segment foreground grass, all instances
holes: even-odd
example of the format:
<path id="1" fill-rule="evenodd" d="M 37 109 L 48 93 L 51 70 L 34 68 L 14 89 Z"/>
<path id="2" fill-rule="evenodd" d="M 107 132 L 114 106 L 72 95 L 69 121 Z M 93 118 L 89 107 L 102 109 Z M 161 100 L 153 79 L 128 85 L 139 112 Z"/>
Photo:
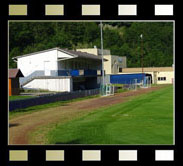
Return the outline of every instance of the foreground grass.
<path id="1" fill-rule="evenodd" d="M 36 97 L 34 96 L 22 96 L 18 95 L 16 96 L 9 96 L 9 101 L 18 100 L 30 98 Z"/>
<path id="2" fill-rule="evenodd" d="M 73 102 L 81 101 L 87 99 L 96 98 L 100 96 L 101 95 L 92 95 L 94 96 L 89 96 L 81 98 L 74 99 L 66 101 L 61 101 L 45 104 L 39 105 L 30 107 L 23 109 L 19 109 L 9 112 L 9 119 L 12 119 L 16 117 L 21 115 L 30 114 L 34 112 L 40 111 L 44 111 L 46 109 L 56 107 L 62 106 L 67 104 Z"/>
<path id="3" fill-rule="evenodd" d="M 112 106 L 104 109 L 104 108 L 99 109 L 80 118 L 64 123 L 57 124 L 57 126 L 47 134 L 47 139 L 49 144 L 173 144 L 173 86 L 168 86 L 157 91 L 142 95 L 139 97 L 133 97 L 130 101 Z"/>

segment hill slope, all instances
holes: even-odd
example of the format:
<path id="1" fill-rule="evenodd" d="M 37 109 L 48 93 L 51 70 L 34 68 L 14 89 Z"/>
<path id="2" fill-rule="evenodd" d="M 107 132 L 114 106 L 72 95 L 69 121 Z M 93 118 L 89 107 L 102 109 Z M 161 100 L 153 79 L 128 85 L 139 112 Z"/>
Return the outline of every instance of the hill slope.
<path id="1" fill-rule="evenodd" d="M 144 66 L 148 67 L 153 66 L 171 66 L 173 62 L 173 23 L 169 22 L 126 22 L 105 22 L 103 27 L 104 45 L 104 49 L 110 49 L 112 54 L 116 55 L 125 56 L 127 57 L 127 63 L 128 67 L 140 67 L 141 63 L 141 40 L 140 35 L 143 34 L 143 46 L 144 62 Z M 10 68 L 16 67 L 16 63 L 12 61 L 12 57 L 17 56 L 24 54 L 42 50 L 51 48 L 56 47 L 72 49 L 81 48 L 93 48 L 95 44 L 100 49 L 100 28 L 98 22 L 9 22 L 9 43 L 10 53 L 9 62 Z"/>

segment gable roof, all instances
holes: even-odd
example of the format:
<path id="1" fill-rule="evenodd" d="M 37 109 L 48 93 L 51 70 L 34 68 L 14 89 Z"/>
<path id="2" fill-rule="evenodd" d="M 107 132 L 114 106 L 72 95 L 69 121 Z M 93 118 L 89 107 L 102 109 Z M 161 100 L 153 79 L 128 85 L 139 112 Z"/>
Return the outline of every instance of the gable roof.
<path id="1" fill-rule="evenodd" d="M 21 71 L 19 70 L 21 69 L 9 69 L 9 78 L 15 78 L 20 77 L 24 77 Z"/>
<path id="2" fill-rule="evenodd" d="M 98 60 L 102 60 L 102 57 L 100 56 L 96 56 L 96 55 L 85 52 L 70 50 L 66 49 L 62 49 L 58 47 L 54 48 L 41 51 L 35 52 L 28 54 L 23 55 L 14 57 L 11 59 L 15 59 L 27 56 L 33 55 L 39 53 L 41 53 L 54 50 L 60 51 L 66 53 L 75 57 L 90 59 Z M 107 59 L 104 59 L 104 61 L 107 61 Z"/>
<path id="3" fill-rule="evenodd" d="M 102 58 L 103 57 L 99 56 L 85 52 L 77 51 L 63 49 L 59 49 L 65 52 L 76 56 L 80 58 L 93 59 L 98 60 L 102 60 Z M 107 59 L 103 59 L 106 61 L 107 61 Z"/>

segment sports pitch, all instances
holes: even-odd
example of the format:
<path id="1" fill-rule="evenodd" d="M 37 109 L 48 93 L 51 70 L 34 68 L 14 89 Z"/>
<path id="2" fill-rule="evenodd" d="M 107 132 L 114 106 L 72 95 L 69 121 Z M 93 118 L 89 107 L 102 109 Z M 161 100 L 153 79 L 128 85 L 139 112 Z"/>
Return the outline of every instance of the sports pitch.
<path id="1" fill-rule="evenodd" d="M 47 135 L 49 145 L 50 144 L 124 144 L 146 144 L 150 145 L 157 144 L 173 144 L 174 133 L 173 116 L 174 113 L 173 108 L 173 86 L 169 85 L 156 91 L 153 91 L 149 93 L 140 95 L 141 96 L 132 97 L 129 101 L 122 103 L 113 105 L 106 108 L 101 108 L 91 112 L 83 116 L 65 123 L 58 123 L 54 129 L 50 131 Z"/>

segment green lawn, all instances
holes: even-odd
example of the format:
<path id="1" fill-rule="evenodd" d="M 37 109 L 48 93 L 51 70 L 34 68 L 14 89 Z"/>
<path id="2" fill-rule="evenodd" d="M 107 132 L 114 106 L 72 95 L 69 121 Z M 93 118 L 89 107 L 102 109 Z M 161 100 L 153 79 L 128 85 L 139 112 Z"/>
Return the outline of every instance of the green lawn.
<path id="1" fill-rule="evenodd" d="M 138 97 L 133 97 L 130 101 L 112 106 L 111 107 L 99 109 L 95 111 L 77 119 L 64 123 L 57 124 L 55 128 L 48 133 L 47 137 L 50 144 L 173 144 L 173 89 L 172 84 L 171 86 L 165 87 L 157 91 L 154 91 L 148 94 L 144 94 Z"/>
<path id="2" fill-rule="evenodd" d="M 33 98 L 35 96 L 22 96 L 19 95 L 15 96 L 9 96 L 9 101 L 18 100 L 30 98 Z"/>

